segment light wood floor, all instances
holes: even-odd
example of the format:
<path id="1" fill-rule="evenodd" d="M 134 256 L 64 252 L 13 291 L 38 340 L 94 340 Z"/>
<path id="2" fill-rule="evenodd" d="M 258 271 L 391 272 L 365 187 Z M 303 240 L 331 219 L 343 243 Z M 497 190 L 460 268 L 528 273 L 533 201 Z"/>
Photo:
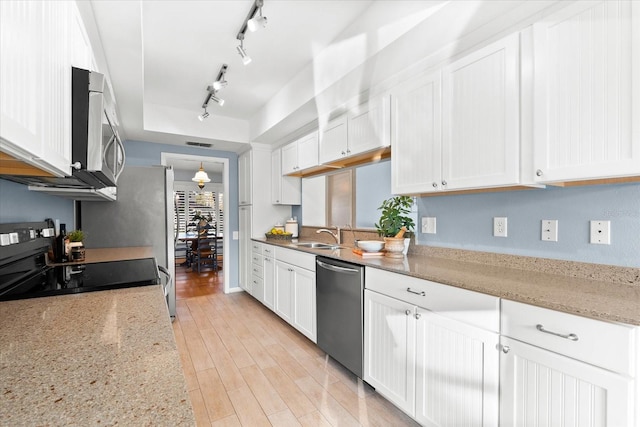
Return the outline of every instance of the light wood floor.
<path id="1" fill-rule="evenodd" d="M 330 358 L 314 344 L 245 292 L 224 295 L 222 271 L 199 274 L 188 271 L 183 267 L 176 267 L 177 316 L 173 327 L 184 370 L 188 390 L 198 426 L 416 426 L 415 422 L 373 391 L 370 387 Z"/>

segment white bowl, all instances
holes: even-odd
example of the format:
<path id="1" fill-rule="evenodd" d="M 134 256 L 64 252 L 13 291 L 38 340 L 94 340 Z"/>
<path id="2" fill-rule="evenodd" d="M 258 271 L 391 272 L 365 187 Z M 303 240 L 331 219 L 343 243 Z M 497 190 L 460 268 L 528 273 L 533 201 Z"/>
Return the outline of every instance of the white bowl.
<path id="1" fill-rule="evenodd" d="M 366 240 L 362 240 L 357 242 L 357 246 L 364 251 L 369 252 L 377 252 L 379 251 L 383 248 L 385 243 L 382 241 L 369 240 L 369 241 Z"/>

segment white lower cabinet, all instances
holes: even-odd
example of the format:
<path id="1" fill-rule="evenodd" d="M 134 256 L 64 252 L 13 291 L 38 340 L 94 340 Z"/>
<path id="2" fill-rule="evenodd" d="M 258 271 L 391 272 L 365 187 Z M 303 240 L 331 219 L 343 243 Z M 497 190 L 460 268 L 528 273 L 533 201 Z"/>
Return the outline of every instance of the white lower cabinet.
<path id="1" fill-rule="evenodd" d="M 501 357 L 501 426 L 594 426 L 610 426 L 614 427 L 633 426 L 633 380 L 628 377 L 506 337 L 502 337 L 501 343 L 504 352 Z"/>
<path id="2" fill-rule="evenodd" d="M 275 262 L 273 256 L 273 249 L 267 245 L 263 245 L 263 285 L 264 289 L 263 300 L 262 299 L 263 304 L 272 310 L 274 310 L 275 296 Z"/>
<path id="3" fill-rule="evenodd" d="M 424 297 L 429 306 L 429 298 L 433 293 L 436 306 L 443 306 L 457 300 L 458 295 L 445 296 L 451 287 L 369 268 L 367 272 L 367 289 L 370 284 L 377 290 L 365 289 L 365 349 L 364 380 L 374 387 L 378 392 L 423 425 L 430 426 L 497 426 L 499 410 L 498 394 L 499 374 L 499 334 L 495 331 L 488 330 L 456 320 L 446 315 L 451 307 L 441 313 L 425 309 L 412 303 L 415 297 Z M 487 299 L 481 298 L 482 308 L 476 307 L 478 315 L 484 319 L 493 318 L 493 313 L 486 315 L 481 311 L 497 311 L 497 306 L 488 295 Z M 401 289 L 409 296 L 403 300 L 379 293 L 382 282 L 387 283 L 393 296 Z M 472 304 L 477 294 L 469 291 L 471 298 L 461 298 L 460 306 Z M 460 289 L 451 290 L 457 294 Z"/>
<path id="4" fill-rule="evenodd" d="M 638 398 L 634 378 L 638 371 L 638 328 L 590 319 L 511 301 L 502 300 L 501 372 L 500 389 L 501 425 L 506 427 L 543 425 L 548 426 L 592 426 L 629 427 L 638 425 Z"/>

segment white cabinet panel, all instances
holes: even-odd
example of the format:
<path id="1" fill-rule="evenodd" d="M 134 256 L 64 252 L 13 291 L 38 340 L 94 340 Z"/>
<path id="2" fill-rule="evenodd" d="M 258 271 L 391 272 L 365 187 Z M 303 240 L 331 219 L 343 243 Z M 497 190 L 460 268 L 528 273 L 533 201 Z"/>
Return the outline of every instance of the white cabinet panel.
<path id="1" fill-rule="evenodd" d="M 293 323 L 293 297 L 294 287 L 293 289 L 294 272 L 292 266 L 286 263 L 275 261 L 275 312 L 286 321 L 291 324 Z"/>
<path id="2" fill-rule="evenodd" d="M 317 342 L 316 323 L 316 288 L 315 271 L 294 267 L 294 271 L 293 292 L 294 290 L 293 319 L 293 326 L 314 342 Z"/>
<path id="3" fill-rule="evenodd" d="M 239 205 L 250 205 L 252 202 L 252 169 L 251 171 L 252 163 L 252 151 L 250 150 L 239 155 L 238 160 L 239 189 Z"/>
<path id="4" fill-rule="evenodd" d="M 274 259 L 269 257 L 265 256 L 263 262 L 263 279 L 264 295 L 263 304 L 274 311 L 275 285 L 275 279 L 276 281 L 275 272 L 275 263 Z"/>
<path id="5" fill-rule="evenodd" d="M 519 84 L 519 34 L 516 33 L 470 54 L 456 61 L 443 69 L 443 148 L 442 153 L 443 187 L 449 189 L 476 188 L 519 184 L 520 156 L 519 113 L 520 109 Z"/>
<path id="6" fill-rule="evenodd" d="M 416 313 L 417 320 L 416 369 L 416 420 L 425 426 L 497 426 L 499 411 L 498 389 L 499 377 L 499 335 L 452 320 L 429 311 L 418 309 Z"/>
<path id="7" fill-rule="evenodd" d="M 534 156 L 538 182 L 547 182 L 628 176 L 640 174 L 640 100 L 640 4 L 634 1 L 578 2 L 534 25 L 535 92 L 534 107 Z"/>
<path id="8" fill-rule="evenodd" d="M 413 417 L 415 413 L 415 321 L 413 317 L 413 305 L 365 289 L 365 343 L 364 380 L 374 387 L 376 391 L 384 396 L 401 409 Z"/>
<path id="9" fill-rule="evenodd" d="M 282 166 L 281 164 L 282 174 L 288 174 L 297 172 L 298 166 L 298 143 L 299 142 L 295 141 L 282 147 L 281 152 Z"/>
<path id="10" fill-rule="evenodd" d="M 391 164 L 392 193 L 401 194 L 436 191 L 440 189 L 441 173 L 441 95 L 440 72 L 425 75 L 408 81 L 394 88 L 391 94 L 391 145 L 392 149 Z"/>
<path id="11" fill-rule="evenodd" d="M 297 142 L 298 170 L 304 170 L 319 165 L 319 133 L 317 130 L 301 138 Z"/>
<path id="12" fill-rule="evenodd" d="M 250 293 L 251 293 L 251 269 L 250 271 L 252 248 L 251 242 L 252 222 L 252 206 L 240 206 L 239 209 L 239 282 L 241 288 Z"/>
<path id="13" fill-rule="evenodd" d="M 390 129 L 389 96 L 383 96 L 369 101 L 349 111 L 348 116 L 348 142 L 347 155 L 354 155 L 376 149 L 390 144 Z"/>
<path id="14" fill-rule="evenodd" d="M 555 353 L 519 342 L 502 336 L 501 343 L 506 352 L 501 355 L 501 386 L 500 401 L 502 426 L 584 426 L 603 426 L 630 427 L 634 425 L 633 381 L 629 378 Z"/>
<path id="15" fill-rule="evenodd" d="M 347 151 L 348 147 L 347 140 L 348 136 L 347 129 L 347 115 L 343 115 L 329 122 L 321 132 L 319 144 L 319 159 L 320 163 L 328 163 L 342 158 L 348 155 Z"/>
<path id="16" fill-rule="evenodd" d="M 271 154 L 271 200 L 272 204 L 291 205 L 299 205 L 301 202 L 301 181 L 300 177 L 284 176 L 282 168 L 283 152 L 281 149 L 276 149 Z"/>

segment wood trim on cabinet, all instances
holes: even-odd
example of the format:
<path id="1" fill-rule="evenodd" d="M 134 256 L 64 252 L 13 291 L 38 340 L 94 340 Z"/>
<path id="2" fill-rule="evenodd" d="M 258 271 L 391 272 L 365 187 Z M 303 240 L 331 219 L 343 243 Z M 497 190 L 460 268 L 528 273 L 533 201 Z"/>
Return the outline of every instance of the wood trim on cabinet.
<path id="1" fill-rule="evenodd" d="M 0 175 L 34 176 L 38 176 L 55 177 L 55 175 L 40 169 L 3 152 L 0 152 Z"/>

